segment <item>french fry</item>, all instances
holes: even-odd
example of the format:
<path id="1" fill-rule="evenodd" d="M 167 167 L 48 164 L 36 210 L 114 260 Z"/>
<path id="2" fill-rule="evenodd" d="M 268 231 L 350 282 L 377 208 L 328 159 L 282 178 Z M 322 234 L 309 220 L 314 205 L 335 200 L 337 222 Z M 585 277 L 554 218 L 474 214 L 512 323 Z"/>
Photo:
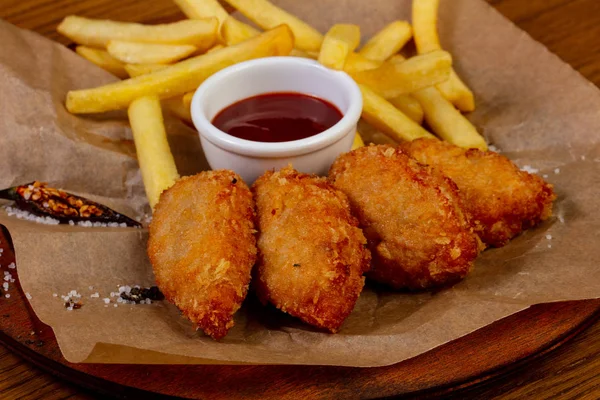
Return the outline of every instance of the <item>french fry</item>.
<path id="1" fill-rule="evenodd" d="M 227 46 L 220 44 L 218 44 L 214 46 L 213 47 L 206 51 L 206 53 L 210 53 L 216 51 L 225 47 Z"/>
<path id="2" fill-rule="evenodd" d="M 157 96 L 145 96 L 133 101 L 129 107 L 128 114 L 136 148 L 137 156 L 148 200 L 152 208 L 157 204 L 161 193 L 175 183 L 179 176 L 167 139 L 159 100 Z"/>
<path id="3" fill-rule="evenodd" d="M 441 138 L 455 145 L 466 148 L 477 148 L 481 150 L 487 150 L 487 145 L 483 137 L 479 134 L 474 126 L 442 95 L 438 89 L 434 87 L 429 87 L 413 93 L 413 95 L 421 104 L 425 113 L 425 119 L 433 131 Z"/>
<path id="4" fill-rule="evenodd" d="M 183 95 L 182 100 L 185 107 L 190 108 L 194 93 L 196 93 L 193 91 L 191 92 L 189 92 Z"/>
<path id="5" fill-rule="evenodd" d="M 150 95 L 156 95 L 161 98 L 175 97 L 194 90 L 207 78 L 221 69 L 240 62 L 261 57 L 287 55 L 292 50 L 294 42 L 292 31 L 286 26 L 282 25 L 238 45 L 230 46 L 208 54 L 197 56 L 152 73 L 96 88 L 71 91 L 67 93 L 66 106 L 70 113 L 94 113 L 126 108 L 137 98 Z"/>
<path id="6" fill-rule="evenodd" d="M 171 45 L 147 43 L 140 43 L 116 40 L 108 41 L 107 48 L 108 53 L 116 59 L 125 63 L 132 64 L 166 64 L 178 61 L 190 55 L 196 51 L 196 47 L 189 45 Z"/>
<path id="7" fill-rule="evenodd" d="M 229 46 L 237 44 L 256 36 L 261 32 L 251 26 L 241 22 L 231 16 L 222 23 L 220 34 L 224 42 Z"/>
<path id="8" fill-rule="evenodd" d="M 372 69 L 380 67 L 384 63 L 382 62 L 369 59 L 357 53 L 351 52 L 353 53 L 348 54 L 344 68 L 344 72 L 350 73 Z"/>
<path id="9" fill-rule="evenodd" d="M 229 16 L 228 13 L 217 0 L 173 0 L 175 4 L 179 7 L 186 16 L 191 19 L 201 19 L 213 17 L 217 17 L 220 27 Z"/>
<path id="10" fill-rule="evenodd" d="M 408 94 L 404 94 L 390 99 L 388 101 L 407 116 L 420 125 L 423 123 L 424 115 L 424 111 L 420 103 L 413 96 Z"/>
<path id="11" fill-rule="evenodd" d="M 365 84 L 385 98 L 393 98 L 403 94 L 406 94 L 446 81 L 450 75 L 452 60 L 449 53 L 442 51 L 437 51 L 416 56 L 402 63 L 394 63 L 386 62 L 380 67 L 375 69 L 353 72 L 349 74 L 359 83 Z"/>
<path id="12" fill-rule="evenodd" d="M 425 137 L 435 137 L 422 127 L 404 114 L 387 101 L 365 85 L 359 84 L 363 97 L 363 105 L 362 118 L 370 124 L 395 140 L 400 141 L 411 141 L 418 138 Z"/>
<path id="13" fill-rule="evenodd" d="M 394 21 L 386 26 L 372 37 L 361 49 L 359 53 L 365 57 L 374 60 L 384 61 L 402 49 L 407 42 L 412 38 L 412 29 L 409 23 L 405 21 Z"/>
<path id="14" fill-rule="evenodd" d="M 125 64 L 124 68 L 129 76 L 129 77 L 133 78 L 139 76 L 144 75 L 164 69 L 170 65 L 162 64 Z"/>
<path id="15" fill-rule="evenodd" d="M 415 43 L 419 54 L 423 54 L 442 49 L 439 39 L 437 27 L 439 0 L 413 0 L 412 17 Z M 475 103 L 473 93 L 453 70 L 450 75 L 449 79 L 445 82 L 437 86 L 445 97 L 451 102 L 460 110 L 464 112 L 469 112 L 475 110 Z"/>
<path id="16" fill-rule="evenodd" d="M 293 15 L 272 4 L 267 0 L 224 0 L 229 4 L 235 8 L 245 16 L 263 29 L 270 29 L 281 24 L 285 24 L 289 26 L 293 33 L 295 38 L 296 47 L 302 50 L 309 51 L 319 51 L 324 37 L 317 30 Z"/>
<path id="17" fill-rule="evenodd" d="M 113 57 L 105 50 L 93 48 L 85 46 L 77 46 L 75 50 L 77 54 L 107 71 L 120 78 L 124 79 L 128 77 L 128 74 L 123 63 Z"/>
<path id="18" fill-rule="evenodd" d="M 318 59 L 319 54 L 314 52 L 309 52 L 297 49 L 293 49 L 290 53 L 289 55 L 291 56 L 298 57 L 313 59 Z"/>
<path id="19" fill-rule="evenodd" d="M 161 102 L 162 106 L 172 114 L 175 116 L 188 123 L 191 124 L 193 123 L 191 115 L 190 107 L 185 105 L 183 100 L 183 96 L 172 97 L 174 98 L 163 99 Z"/>
<path id="20" fill-rule="evenodd" d="M 147 43 L 172 44 L 176 45 L 187 44 L 208 49 L 217 39 L 218 27 L 218 22 L 216 18 L 211 18 L 200 20 L 186 20 L 168 24 L 154 25 L 144 25 L 136 23 L 119 22 L 108 20 L 91 19 L 77 16 L 68 16 L 57 26 L 57 31 L 78 44 L 104 48 L 110 40 L 120 40 Z"/>
<path id="21" fill-rule="evenodd" d="M 330 68 L 338 70 L 343 70 L 348 55 L 356 49 L 360 42 L 360 26 L 349 24 L 336 24 L 326 34 L 322 43 L 318 59 L 321 64 Z"/>
<path id="22" fill-rule="evenodd" d="M 357 131 L 354 138 L 353 144 L 351 150 L 355 150 L 356 149 L 364 146 L 364 143 L 362 138 L 359 132 Z"/>

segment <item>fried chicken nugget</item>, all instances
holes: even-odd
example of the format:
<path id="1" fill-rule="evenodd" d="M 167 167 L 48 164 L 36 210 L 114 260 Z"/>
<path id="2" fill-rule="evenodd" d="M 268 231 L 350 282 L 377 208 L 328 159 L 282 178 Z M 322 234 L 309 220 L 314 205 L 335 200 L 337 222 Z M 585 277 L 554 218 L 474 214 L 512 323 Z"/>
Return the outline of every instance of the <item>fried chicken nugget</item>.
<path id="1" fill-rule="evenodd" d="M 329 176 L 330 182 L 348 196 L 354 213 L 358 218 L 369 243 L 373 258 L 373 267 L 366 277 L 398 289 L 424 289 L 453 283 L 465 277 L 470 270 L 482 246 L 462 210 L 456 186 L 450 180 L 431 168 L 421 165 L 398 149 L 387 144 L 360 148 L 339 156 L 330 169 Z"/>
<path id="2" fill-rule="evenodd" d="M 370 256 L 363 233 L 358 227 L 358 221 L 351 215 L 348 201 L 345 195 L 328 184 L 325 178 L 299 173 L 290 166 L 278 172 L 268 171 L 255 182 L 252 188 L 256 202 L 260 234 L 258 239 L 259 259 L 253 280 L 253 285 L 260 300 L 264 303 L 270 302 L 283 311 L 311 325 L 336 332 L 353 309 L 364 285 L 363 273 L 369 268 Z"/>
<path id="3" fill-rule="evenodd" d="M 496 247 L 504 246 L 511 238 L 545 220 L 551 216 L 553 202 L 556 198 L 552 186 L 539 177 L 520 170 L 507 158 L 494 152 L 460 148 L 449 143 L 433 139 L 418 140 L 404 143 L 400 147 L 420 163 L 429 165 L 437 169 L 454 181 L 458 187 L 466 209 L 472 216 L 476 232 L 485 244 Z"/>
<path id="4" fill-rule="evenodd" d="M 167 299 L 173 303 L 199 328 L 216 340 L 223 338 L 234 324 L 233 316 L 246 296 L 257 252 L 254 225 L 255 216 L 251 191 L 239 176 L 231 171 L 222 170 L 203 172 L 194 176 L 182 178 L 162 194 L 153 214 L 153 219 L 149 229 L 148 253 L 156 278 L 157 283 Z"/>

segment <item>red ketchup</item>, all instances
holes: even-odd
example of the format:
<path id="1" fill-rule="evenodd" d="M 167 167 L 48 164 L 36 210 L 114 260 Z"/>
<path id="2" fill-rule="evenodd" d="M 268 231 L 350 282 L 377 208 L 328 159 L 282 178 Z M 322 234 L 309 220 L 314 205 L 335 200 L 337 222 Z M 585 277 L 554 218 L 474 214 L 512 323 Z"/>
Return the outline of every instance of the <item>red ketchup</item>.
<path id="1" fill-rule="evenodd" d="M 264 94 L 248 98 L 235 103 L 220 111 L 211 122 L 214 126 L 232 136 L 247 140 L 259 142 L 285 142 L 303 139 L 316 135 L 328 129 L 337 123 L 343 116 L 337 107 L 322 99 L 304 94 L 292 92 L 282 92 Z"/>

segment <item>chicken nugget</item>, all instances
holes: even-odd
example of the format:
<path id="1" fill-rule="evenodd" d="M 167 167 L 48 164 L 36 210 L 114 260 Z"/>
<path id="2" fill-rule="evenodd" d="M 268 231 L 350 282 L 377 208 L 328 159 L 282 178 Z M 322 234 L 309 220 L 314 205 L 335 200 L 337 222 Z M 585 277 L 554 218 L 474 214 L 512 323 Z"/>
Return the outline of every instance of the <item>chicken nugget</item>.
<path id="1" fill-rule="evenodd" d="M 252 283 L 260 300 L 264 303 L 270 302 L 283 311 L 311 325 L 336 332 L 353 309 L 364 285 L 363 273 L 369 268 L 370 256 L 363 233 L 358 227 L 358 221 L 351 215 L 349 203 L 345 195 L 328 184 L 326 179 L 297 172 L 290 166 L 278 172 L 267 171 L 255 182 L 252 188 L 256 202 L 260 234 L 258 240 L 259 258 Z"/>
<path id="2" fill-rule="evenodd" d="M 246 296 L 257 251 L 254 226 L 254 212 L 252 194 L 240 176 L 231 171 L 221 170 L 204 172 L 193 176 L 182 178 L 162 194 L 153 214 L 153 219 L 149 229 L 148 253 L 158 285 L 168 301 L 173 303 L 199 328 L 216 340 L 223 338 L 234 324 L 233 316 Z"/>
<path id="3" fill-rule="evenodd" d="M 464 278 L 471 269 L 481 247 L 481 243 L 462 210 L 456 186 L 450 180 L 431 168 L 421 165 L 398 149 L 387 144 L 364 147 L 339 156 L 330 169 L 329 176 L 330 182 L 348 196 L 354 213 L 358 218 L 368 241 L 373 258 L 372 269 L 367 274 L 367 278 L 386 284 L 396 289 L 423 289 L 450 284 Z"/>
<path id="4" fill-rule="evenodd" d="M 539 177 L 522 171 L 507 158 L 494 152 L 475 149 L 464 149 L 446 142 L 432 139 L 419 140 L 403 143 L 400 147 L 420 163 L 432 166 L 454 181 L 458 187 L 466 209 L 472 217 L 476 232 L 485 244 L 496 247 L 504 246 L 511 238 L 545 220 L 551 216 L 553 202 L 556 198 L 552 186 Z"/>

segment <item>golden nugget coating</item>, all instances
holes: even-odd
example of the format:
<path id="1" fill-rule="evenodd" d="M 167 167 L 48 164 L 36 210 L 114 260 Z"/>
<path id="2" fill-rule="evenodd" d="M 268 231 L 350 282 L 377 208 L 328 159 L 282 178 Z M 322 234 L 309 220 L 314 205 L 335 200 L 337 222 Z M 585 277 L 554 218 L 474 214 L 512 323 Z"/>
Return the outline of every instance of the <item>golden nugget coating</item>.
<path id="1" fill-rule="evenodd" d="M 178 180 L 172 187 L 163 192 L 153 214 L 153 219 L 149 229 L 148 254 L 152 264 L 157 283 L 167 299 L 173 303 L 193 322 L 207 334 L 217 340 L 223 337 L 234 324 L 233 315 L 239 308 L 246 295 L 257 253 L 254 226 L 254 212 L 252 194 L 240 177 L 232 171 L 221 170 L 205 172 Z"/>
<path id="2" fill-rule="evenodd" d="M 289 166 L 277 172 L 268 171 L 255 182 L 252 188 L 255 197 L 260 234 L 258 240 L 259 258 L 252 283 L 262 303 L 270 302 L 283 311 L 309 324 L 336 332 L 353 309 L 364 285 L 363 273 L 369 268 L 370 256 L 363 233 L 358 227 L 358 221 L 350 214 L 350 207 L 346 196 L 329 185 L 325 178 L 299 173 Z"/>
<path id="3" fill-rule="evenodd" d="M 396 148 L 388 145 L 380 145 L 361 148 L 339 156 L 330 169 L 329 178 L 331 183 L 347 195 L 368 241 L 373 257 L 373 266 L 367 277 L 395 288 L 422 289 L 449 284 L 465 277 L 470 270 L 481 248 L 481 244 L 462 211 L 456 187 L 452 182 L 433 169 L 421 165 Z"/>
<path id="4" fill-rule="evenodd" d="M 466 210 L 470 213 L 476 231 L 484 243 L 497 247 L 505 245 L 509 240 L 523 231 L 552 216 L 552 204 L 556 198 L 552 186 L 539 177 L 520 170 L 507 158 L 494 152 L 475 149 L 465 149 L 438 140 L 420 139 L 412 142 L 402 143 L 401 148 L 421 163 L 432 166 L 453 180 L 458 187 Z"/>

